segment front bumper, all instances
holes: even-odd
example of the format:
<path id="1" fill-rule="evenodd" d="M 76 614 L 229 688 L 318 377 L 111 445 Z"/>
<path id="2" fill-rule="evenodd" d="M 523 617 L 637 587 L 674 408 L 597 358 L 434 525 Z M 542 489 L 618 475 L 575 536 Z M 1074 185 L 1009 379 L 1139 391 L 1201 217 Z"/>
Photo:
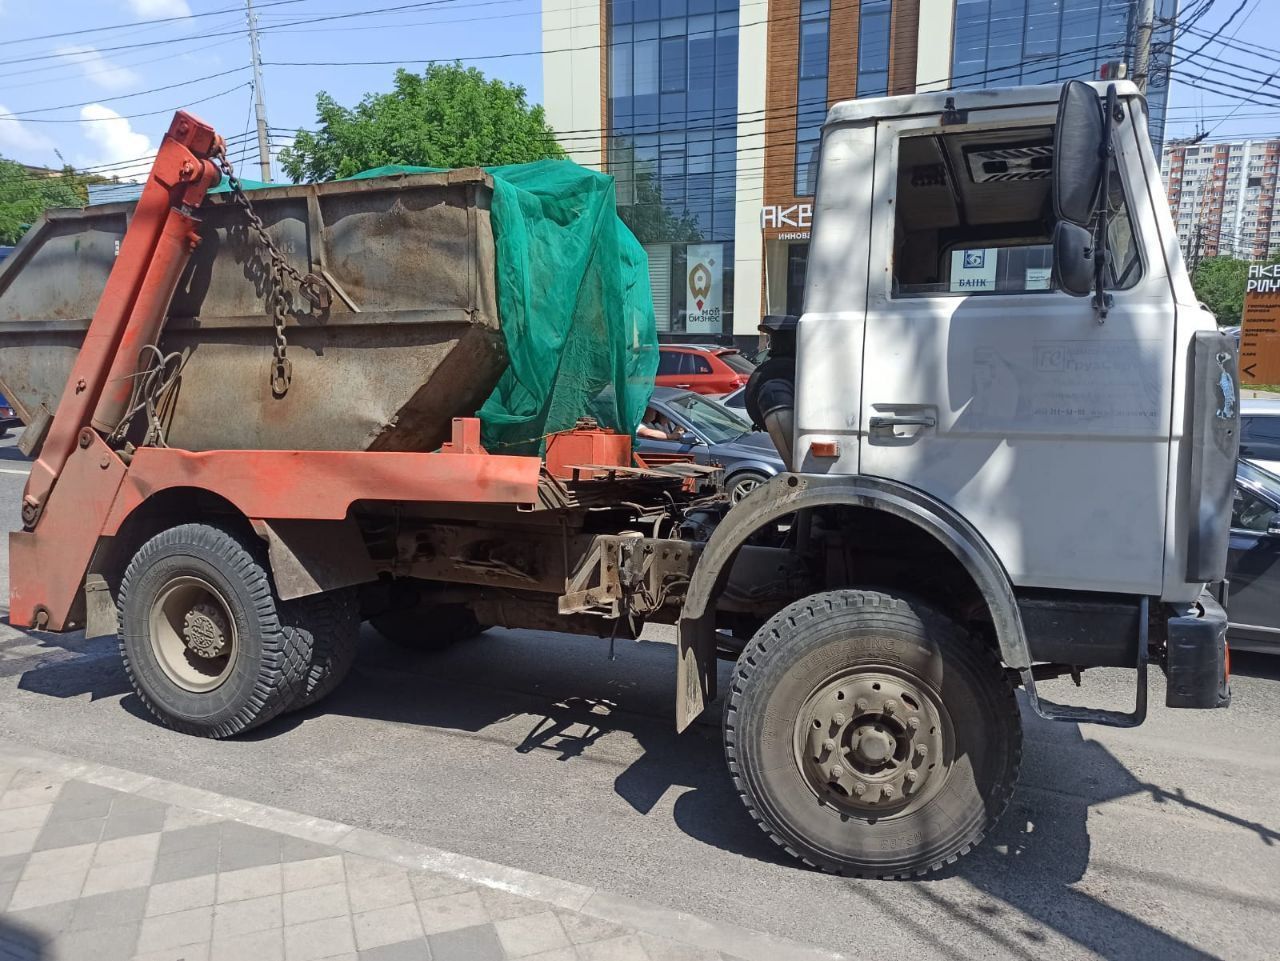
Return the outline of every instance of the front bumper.
<path id="1" fill-rule="evenodd" d="M 1200 596 L 1197 613 L 1169 617 L 1166 655 L 1163 666 L 1167 677 L 1166 707 L 1207 709 L 1228 707 L 1231 699 L 1229 679 L 1229 651 L 1227 643 L 1227 616 L 1221 605 L 1206 591 Z"/>

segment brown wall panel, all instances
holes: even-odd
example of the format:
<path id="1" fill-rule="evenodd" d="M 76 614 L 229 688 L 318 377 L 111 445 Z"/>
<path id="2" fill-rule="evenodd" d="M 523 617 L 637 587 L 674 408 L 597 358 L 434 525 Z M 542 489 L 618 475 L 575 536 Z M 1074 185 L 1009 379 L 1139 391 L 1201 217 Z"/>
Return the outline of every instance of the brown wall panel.
<path id="1" fill-rule="evenodd" d="M 919 16 L 919 0 L 894 0 L 892 5 L 889 80 L 888 91 L 890 95 L 915 93 L 918 46 Z"/>

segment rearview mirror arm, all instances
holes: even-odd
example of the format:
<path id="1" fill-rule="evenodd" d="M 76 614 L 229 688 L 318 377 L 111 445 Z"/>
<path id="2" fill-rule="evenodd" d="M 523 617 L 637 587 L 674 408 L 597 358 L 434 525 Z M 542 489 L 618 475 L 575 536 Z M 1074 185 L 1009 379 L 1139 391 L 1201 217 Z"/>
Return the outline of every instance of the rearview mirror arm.
<path id="1" fill-rule="evenodd" d="M 1108 238 L 1110 190 L 1109 186 L 1111 165 L 1114 157 L 1113 128 L 1118 109 L 1116 88 L 1113 83 L 1107 89 L 1105 103 L 1102 141 L 1099 145 L 1099 158 L 1101 165 L 1101 177 L 1097 205 L 1094 250 L 1094 274 L 1095 294 L 1093 302 L 1099 324 L 1104 324 L 1114 300 L 1112 296 L 1105 288 L 1107 263 L 1109 259 Z"/>

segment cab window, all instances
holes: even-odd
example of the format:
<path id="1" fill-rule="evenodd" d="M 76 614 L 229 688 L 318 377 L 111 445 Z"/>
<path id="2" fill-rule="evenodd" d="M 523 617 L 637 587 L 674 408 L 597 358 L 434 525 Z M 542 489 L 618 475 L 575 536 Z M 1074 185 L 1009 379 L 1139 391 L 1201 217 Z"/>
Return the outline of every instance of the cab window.
<path id="1" fill-rule="evenodd" d="M 1054 225 L 1052 198 L 1053 129 L 1041 127 L 902 136 L 899 141 L 893 261 L 893 293 L 894 297 L 1028 293 L 1052 291 L 1052 236 Z M 1111 254 L 1107 287 L 1122 290 L 1136 283 L 1141 271 L 1136 240 L 1119 173 L 1112 162 L 1108 238 Z"/>

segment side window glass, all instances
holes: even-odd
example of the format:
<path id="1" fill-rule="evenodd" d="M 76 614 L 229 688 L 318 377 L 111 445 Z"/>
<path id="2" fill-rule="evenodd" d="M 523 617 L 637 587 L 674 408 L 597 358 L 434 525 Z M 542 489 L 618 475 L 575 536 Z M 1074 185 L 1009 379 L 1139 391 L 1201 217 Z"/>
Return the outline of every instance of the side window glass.
<path id="1" fill-rule="evenodd" d="M 959 295 L 1046 293 L 1052 290 L 1052 237 L 1055 224 L 1052 199 L 1053 127 L 1045 126 L 901 136 L 899 140 L 893 249 L 893 297 Z M 1142 274 L 1139 252 L 1118 169 L 1112 161 L 1108 239 L 1111 250 L 1108 286 L 1116 290 L 1133 286 Z"/>
<path id="2" fill-rule="evenodd" d="M 1113 159 L 1109 176 L 1110 191 L 1107 242 L 1109 253 L 1108 276 L 1106 286 L 1110 289 L 1126 289 L 1132 287 L 1137 281 L 1141 271 L 1139 252 L 1129 208 L 1123 192 L 1120 173 Z"/>
<path id="3" fill-rule="evenodd" d="M 1240 440 L 1240 456 L 1248 459 L 1271 460 L 1280 460 L 1280 417 L 1272 416 L 1251 416 L 1242 418 Z"/>
<path id="4" fill-rule="evenodd" d="M 672 375 L 678 373 L 680 354 L 666 351 L 661 351 L 660 356 L 657 375 Z"/>
<path id="5" fill-rule="evenodd" d="M 1247 490 L 1237 487 L 1234 494 L 1231 527 L 1261 533 L 1267 532 L 1280 518 L 1280 514 L 1267 503 Z"/>
<path id="6" fill-rule="evenodd" d="M 697 374 L 712 374 L 712 369 L 710 362 L 704 357 L 696 355 L 688 355 L 693 363 L 693 369 L 692 373 Z"/>

